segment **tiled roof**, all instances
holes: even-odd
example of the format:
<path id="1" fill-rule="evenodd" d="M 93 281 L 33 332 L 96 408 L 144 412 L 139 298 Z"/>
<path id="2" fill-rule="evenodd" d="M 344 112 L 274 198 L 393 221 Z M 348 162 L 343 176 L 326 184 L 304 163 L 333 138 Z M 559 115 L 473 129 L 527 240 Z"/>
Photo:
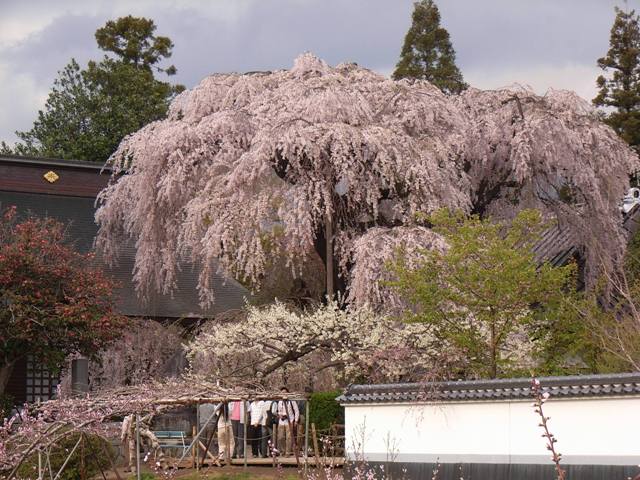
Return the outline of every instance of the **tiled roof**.
<path id="1" fill-rule="evenodd" d="M 200 307 L 197 286 L 200 269 L 187 262 L 182 262 L 176 276 L 176 282 L 175 289 L 172 294 L 164 294 L 154 291 L 150 292 L 150 298 L 145 303 L 135 294 L 135 286 L 132 278 L 135 256 L 135 246 L 125 246 L 115 267 L 104 266 L 106 273 L 112 276 L 119 285 L 116 294 L 118 310 L 129 316 L 141 316 L 179 318 L 208 318 L 227 311 L 242 309 L 251 297 L 250 292 L 235 280 L 216 272 L 212 276 L 210 284 L 215 293 L 215 303 L 205 310 Z"/>
<path id="2" fill-rule="evenodd" d="M 561 266 L 567 263 L 581 245 L 570 226 L 561 227 L 556 224 L 543 232 L 540 239 L 533 249 L 534 256 L 537 263 L 549 262 L 552 266 Z M 622 216 L 623 228 L 629 232 L 629 237 L 633 236 L 640 228 L 640 205 L 634 205 L 631 210 Z"/>
<path id="3" fill-rule="evenodd" d="M 337 400 L 343 404 L 420 402 L 425 401 L 484 401 L 532 399 L 531 378 L 508 379 L 462 381 L 415 383 L 364 385 L 350 385 Z M 543 391 L 548 392 L 552 398 L 572 398 L 587 397 L 640 395 L 640 372 L 633 373 L 554 377 L 539 377 Z"/>
<path id="4" fill-rule="evenodd" d="M 111 172 L 111 167 L 101 162 L 92 162 L 81 160 L 67 160 L 54 158 L 25 156 L 19 155 L 8 155 L 0 155 L 0 160 L 4 163 L 9 163 L 27 165 L 43 165 L 49 167 L 68 167 L 92 170 L 99 171 L 104 170 L 108 172 Z"/>
<path id="5" fill-rule="evenodd" d="M 181 264 L 181 270 L 177 273 L 176 290 L 172 296 L 154 293 L 147 303 L 143 303 L 136 295 L 132 277 L 135 249 L 125 247 L 119 262 L 114 268 L 104 267 L 108 274 L 115 279 L 119 286 L 116 291 L 117 307 L 119 312 L 126 315 L 171 318 L 207 318 L 229 310 L 242 309 L 251 293 L 236 281 L 216 273 L 211 280 L 211 284 L 216 294 L 215 304 L 208 310 L 200 309 L 197 288 L 199 271 L 186 264 Z M 94 199 L 62 196 L 0 191 L 0 209 L 9 205 L 17 205 L 19 214 L 54 218 L 66 224 L 68 237 L 78 250 L 85 252 L 91 249 L 97 230 L 97 226 L 94 221 Z"/>
<path id="6" fill-rule="evenodd" d="M 563 266 L 569 261 L 576 250 L 576 240 L 572 231 L 568 228 L 561 228 L 558 224 L 543 232 L 540 239 L 533 249 L 533 254 L 538 265 L 548 261 L 552 266 Z"/>

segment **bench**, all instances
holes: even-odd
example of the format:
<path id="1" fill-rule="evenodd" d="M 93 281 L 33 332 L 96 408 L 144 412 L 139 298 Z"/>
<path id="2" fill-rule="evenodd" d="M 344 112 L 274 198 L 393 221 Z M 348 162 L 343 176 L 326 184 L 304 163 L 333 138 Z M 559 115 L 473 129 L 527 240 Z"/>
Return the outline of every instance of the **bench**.
<path id="1" fill-rule="evenodd" d="M 187 441 L 187 437 L 183 431 L 154 431 L 153 433 L 157 438 L 161 449 L 177 449 L 181 450 L 180 454 L 184 455 L 187 450 L 189 446 L 189 442 Z"/>

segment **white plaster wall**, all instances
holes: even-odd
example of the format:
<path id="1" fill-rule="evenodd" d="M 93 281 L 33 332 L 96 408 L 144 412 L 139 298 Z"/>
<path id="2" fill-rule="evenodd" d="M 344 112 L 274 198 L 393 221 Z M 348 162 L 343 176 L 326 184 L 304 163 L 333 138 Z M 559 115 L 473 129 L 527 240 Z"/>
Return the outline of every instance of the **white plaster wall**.
<path id="1" fill-rule="evenodd" d="M 352 456 L 362 451 L 368 460 L 383 461 L 394 458 L 398 461 L 425 461 L 503 463 L 545 463 L 550 459 L 532 403 L 527 401 L 508 402 L 480 402 L 438 403 L 429 405 L 399 404 L 345 405 L 346 448 Z M 551 400 L 544 404 L 545 415 L 550 416 L 549 427 L 558 440 L 557 450 L 563 454 L 564 463 L 627 465 L 640 464 L 640 398 L 621 398 L 597 399 Z"/>

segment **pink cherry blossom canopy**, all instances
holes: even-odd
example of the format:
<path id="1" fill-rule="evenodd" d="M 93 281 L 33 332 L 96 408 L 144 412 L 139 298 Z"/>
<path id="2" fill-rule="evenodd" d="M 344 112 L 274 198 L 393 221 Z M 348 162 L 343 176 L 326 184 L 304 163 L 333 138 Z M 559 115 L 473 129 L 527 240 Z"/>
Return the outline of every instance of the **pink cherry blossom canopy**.
<path id="1" fill-rule="evenodd" d="M 142 296 L 152 288 L 171 292 L 181 259 L 186 258 L 200 266 L 199 294 L 204 305 L 216 299 L 208 280 L 215 268 L 258 287 L 265 280 L 264 275 L 272 259 L 282 258 L 295 273 L 310 256 L 327 217 L 333 221 L 334 253 L 352 302 L 377 304 L 384 300 L 378 285 L 385 257 L 393 254 L 395 246 L 435 246 L 440 243 L 415 214 L 445 207 L 507 220 L 522 208 L 540 208 L 546 216 L 575 231 L 583 246 L 589 274 L 595 278 L 600 262 L 615 263 L 626 242 L 617 205 L 628 187 L 629 175 L 639 169 L 638 157 L 610 128 L 601 123 L 588 104 L 571 92 L 551 91 L 542 97 L 518 86 L 494 91 L 468 90 L 461 95 L 447 96 L 426 81 L 394 81 L 352 63 L 331 67 L 309 53 L 297 58 L 292 69 L 273 72 L 212 75 L 174 100 L 167 119 L 150 124 L 124 140 L 112 157 L 115 181 L 101 193 L 96 217 L 100 227 L 97 245 L 108 258 L 116 259 L 119 246 L 128 238 L 136 242 L 135 280 Z"/>

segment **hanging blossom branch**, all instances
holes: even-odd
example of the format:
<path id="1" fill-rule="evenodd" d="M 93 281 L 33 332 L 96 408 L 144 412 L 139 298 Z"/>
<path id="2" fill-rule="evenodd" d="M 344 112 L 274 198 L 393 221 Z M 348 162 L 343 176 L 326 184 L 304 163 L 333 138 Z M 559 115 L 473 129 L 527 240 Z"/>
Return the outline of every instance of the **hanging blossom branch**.
<path id="1" fill-rule="evenodd" d="M 215 298 L 210 279 L 218 269 L 257 288 L 268 279 L 266 272 L 276 258 L 298 276 L 311 255 L 321 254 L 326 219 L 330 218 L 335 241 L 334 254 L 353 301 L 378 305 L 386 298 L 375 266 L 380 257 L 367 255 L 376 242 L 363 239 L 372 228 L 384 229 L 384 235 L 397 243 L 415 243 L 416 227 L 426 227 L 415 214 L 445 207 L 508 220 L 523 208 L 536 208 L 575 232 L 586 251 L 588 280 L 597 278 L 599 261 L 594 252 L 610 252 L 608 262 L 615 267 L 626 241 L 617 205 L 629 186 L 629 175 L 640 168 L 638 157 L 612 129 L 601 123 L 588 104 L 569 91 L 550 91 L 544 97 L 517 86 L 489 92 L 471 88 L 460 95 L 446 96 L 427 81 L 394 81 L 351 63 L 332 67 L 309 53 L 296 58 L 292 69 L 260 74 L 219 74 L 208 77 L 192 90 L 183 92 L 173 101 L 167 119 L 150 124 L 125 139 L 111 158 L 115 180 L 100 194 L 96 219 L 100 226 L 97 244 L 107 259 L 116 260 L 119 248 L 129 240 L 136 242 L 135 282 L 142 297 L 153 289 L 168 292 L 174 288 L 181 258 L 188 258 L 201 268 L 198 287 L 202 304 L 212 304 Z"/>
<path id="2" fill-rule="evenodd" d="M 152 416 L 177 406 L 255 399 L 301 399 L 303 395 L 294 393 L 284 394 L 247 383 L 243 386 L 231 388 L 221 387 L 217 382 L 196 376 L 187 376 L 182 378 L 118 388 L 79 398 L 63 398 L 26 406 L 23 410 L 0 426 L 0 479 L 11 478 L 23 462 L 38 449 L 46 450 L 70 435 L 81 432 L 98 434 L 107 437 L 119 436 L 121 428 L 117 422 L 124 417 L 134 414 Z"/>
<path id="3" fill-rule="evenodd" d="M 546 439 L 547 443 L 546 448 L 552 453 L 552 460 L 555 465 L 555 469 L 557 476 L 557 480 L 565 480 L 566 476 L 566 472 L 560 465 L 562 455 L 556 451 L 555 445 L 557 441 L 553 434 L 549 431 L 548 424 L 550 417 L 546 416 L 543 411 L 543 404 L 549 399 L 549 393 L 544 391 L 538 379 L 534 378 L 532 381 L 532 385 L 531 389 L 534 397 L 534 404 L 535 412 L 540 416 L 540 422 L 539 426 L 543 429 L 542 437 Z"/>

